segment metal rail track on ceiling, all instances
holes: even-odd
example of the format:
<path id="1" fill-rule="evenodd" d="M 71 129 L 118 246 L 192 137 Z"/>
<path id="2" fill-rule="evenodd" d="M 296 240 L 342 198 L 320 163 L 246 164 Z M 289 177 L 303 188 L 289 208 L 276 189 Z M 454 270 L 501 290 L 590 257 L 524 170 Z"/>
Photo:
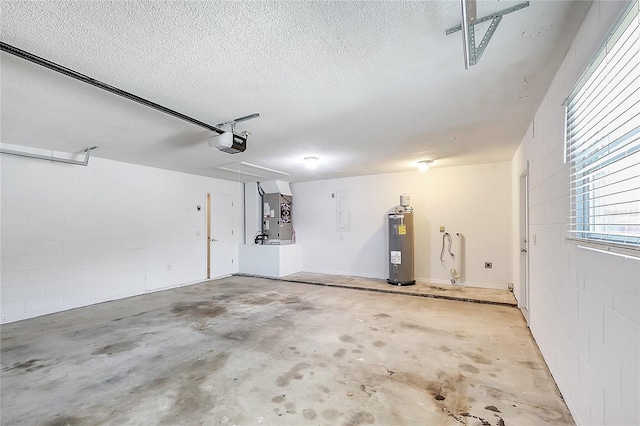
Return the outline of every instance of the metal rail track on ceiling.
<path id="1" fill-rule="evenodd" d="M 171 109 L 151 101 L 110 85 L 40 57 L 0 41 L 0 50 L 57 72 L 85 83 L 130 100 L 199 126 L 205 128 L 218 134 L 224 133 L 225 131 L 215 126 L 206 123 Z"/>

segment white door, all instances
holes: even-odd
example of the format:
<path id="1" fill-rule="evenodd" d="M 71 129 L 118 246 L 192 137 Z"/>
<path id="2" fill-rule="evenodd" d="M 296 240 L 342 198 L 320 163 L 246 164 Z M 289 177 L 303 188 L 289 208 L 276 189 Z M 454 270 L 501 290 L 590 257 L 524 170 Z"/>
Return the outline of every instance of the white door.
<path id="1" fill-rule="evenodd" d="M 529 289 L 530 285 L 529 280 L 529 247 L 530 243 L 529 232 L 529 177 L 527 170 L 520 178 L 520 240 L 520 272 L 521 294 L 520 298 L 522 302 L 521 308 L 528 323 L 529 321 L 529 299 L 530 301 Z"/>
<path id="2" fill-rule="evenodd" d="M 234 252 L 233 235 L 233 199 L 232 195 L 219 193 L 207 194 L 207 198 L 209 230 L 207 238 L 209 246 L 208 273 L 208 278 L 215 278 L 232 274 L 234 270 L 234 260 L 233 256 Z"/>

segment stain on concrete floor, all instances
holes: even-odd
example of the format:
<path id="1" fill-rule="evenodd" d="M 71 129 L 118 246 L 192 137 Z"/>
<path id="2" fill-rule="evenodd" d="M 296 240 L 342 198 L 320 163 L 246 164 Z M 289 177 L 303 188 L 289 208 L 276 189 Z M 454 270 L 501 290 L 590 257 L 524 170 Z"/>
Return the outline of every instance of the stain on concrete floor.
<path id="1" fill-rule="evenodd" d="M 236 276 L 206 283 L 92 306 L 2 326 L 1 369 L 2 425 L 84 425 L 201 424 L 364 425 L 371 424 L 508 425 L 552 423 L 570 426 L 573 422 L 516 308 L 322 287 Z"/>

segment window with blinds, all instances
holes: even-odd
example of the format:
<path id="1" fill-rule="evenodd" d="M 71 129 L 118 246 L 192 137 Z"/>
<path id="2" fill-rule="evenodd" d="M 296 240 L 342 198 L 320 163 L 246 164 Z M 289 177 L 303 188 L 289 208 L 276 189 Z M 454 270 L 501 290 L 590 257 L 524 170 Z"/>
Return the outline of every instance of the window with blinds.
<path id="1" fill-rule="evenodd" d="M 570 169 L 570 238 L 640 250 L 640 26 L 639 1 L 632 1 L 625 13 L 585 71 L 566 101 L 566 133 L 565 146 L 566 160 Z"/>

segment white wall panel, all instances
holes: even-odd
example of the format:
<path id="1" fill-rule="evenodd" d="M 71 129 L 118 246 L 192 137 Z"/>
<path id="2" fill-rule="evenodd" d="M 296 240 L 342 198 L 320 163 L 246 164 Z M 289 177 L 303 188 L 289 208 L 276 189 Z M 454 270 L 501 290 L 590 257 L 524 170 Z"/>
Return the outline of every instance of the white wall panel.
<path id="1" fill-rule="evenodd" d="M 388 278 L 387 227 L 387 213 L 399 203 L 401 194 L 406 193 L 411 196 L 411 204 L 414 209 L 416 279 L 439 283 L 450 283 L 449 267 L 442 265 L 439 259 L 442 243 L 441 224 L 455 237 L 456 232 L 463 233 L 465 241 L 463 279 L 460 283 L 465 285 L 501 288 L 507 288 L 511 275 L 510 208 L 510 164 L 506 162 L 461 167 L 433 168 L 424 173 L 410 172 L 296 183 L 291 185 L 294 198 L 294 223 L 297 241 L 303 246 L 303 271 L 381 278 Z M 336 209 L 337 195 L 345 190 L 349 192 L 350 227 L 348 231 L 338 230 Z M 493 263 L 493 269 L 484 269 L 485 260 Z"/>
<path id="2" fill-rule="evenodd" d="M 205 206 L 206 192 L 231 194 L 234 199 L 234 259 L 238 260 L 238 248 L 243 236 L 243 214 L 242 184 L 95 158 L 91 159 L 88 168 L 4 155 L 0 159 L 2 167 L 2 230 L 2 322 L 8 322 L 114 299 L 201 281 L 206 278 L 206 215 L 204 207 L 199 213 L 195 205 Z"/>

